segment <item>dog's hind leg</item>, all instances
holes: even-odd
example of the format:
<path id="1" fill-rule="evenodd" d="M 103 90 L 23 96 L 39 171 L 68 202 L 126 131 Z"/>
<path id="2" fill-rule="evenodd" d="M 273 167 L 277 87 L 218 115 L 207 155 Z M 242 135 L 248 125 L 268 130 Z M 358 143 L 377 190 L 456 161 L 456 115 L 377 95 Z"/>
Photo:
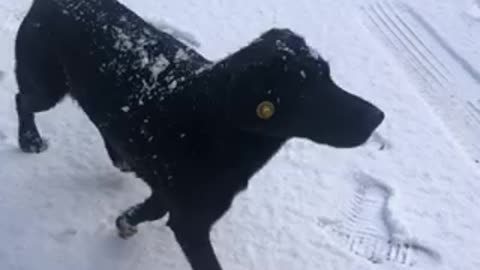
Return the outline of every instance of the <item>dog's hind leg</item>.
<path id="1" fill-rule="evenodd" d="M 47 144 L 41 137 L 36 126 L 34 116 L 35 113 L 46 111 L 54 106 L 67 94 L 68 88 L 64 67 L 58 58 L 57 53 L 57 49 L 52 41 L 49 37 L 53 36 L 41 24 L 33 23 L 31 18 L 27 15 L 18 32 L 15 46 L 16 66 L 16 77 L 19 89 L 19 93 L 16 96 L 16 103 L 19 125 L 19 130 L 18 137 L 20 148 L 25 152 L 38 153 L 47 149 Z"/>
<path id="2" fill-rule="evenodd" d="M 24 152 L 33 153 L 40 153 L 47 149 L 47 144 L 45 140 L 41 138 L 35 122 L 35 113 L 46 111 L 54 106 L 64 97 L 67 92 L 67 86 L 62 78 L 63 74 L 59 73 L 55 79 L 46 77 L 40 77 L 42 83 L 35 83 L 28 71 L 17 65 L 17 80 L 19 88 L 19 92 L 16 96 L 16 105 L 18 116 L 19 125 L 18 130 L 18 138 L 20 147 Z M 51 74 L 52 78 L 55 75 Z"/>
<path id="3" fill-rule="evenodd" d="M 159 219 L 166 215 L 167 209 L 164 202 L 164 198 L 161 197 L 160 193 L 153 190 L 152 195 L 144 202 L 134 206 L 130 208 L 117 218 L 116 222 L 116 226 L 118 230 L 119 236 L 125 239 L 130 237 L 137 233 L 137 225 L 144 222 L 150 221 L 154 221 Z"/>

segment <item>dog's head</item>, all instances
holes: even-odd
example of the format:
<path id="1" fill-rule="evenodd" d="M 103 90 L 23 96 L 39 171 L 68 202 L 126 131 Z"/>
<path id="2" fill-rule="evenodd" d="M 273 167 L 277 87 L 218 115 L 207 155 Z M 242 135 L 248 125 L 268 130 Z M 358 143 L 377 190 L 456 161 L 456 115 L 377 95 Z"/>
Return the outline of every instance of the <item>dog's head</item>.
<path id="1" fill-rule="evenodd" d="M 274 29 L 263 34 L 260 38 L 238 52 L 228 57 L 219 64 L 230 74 L 226 106 L 227 119 L 236 128 L 269 136 L 285 138 L 298 137 L 308 138 L 316 142 L 336 147 L 354 147 L 363 144 L 384 119 L 384 113 L 374 105 L 356 96 L 349 93 L 334 83 L 330 75 L 329 65 L 307 45 L 303 38 L 288 30 Z"/>

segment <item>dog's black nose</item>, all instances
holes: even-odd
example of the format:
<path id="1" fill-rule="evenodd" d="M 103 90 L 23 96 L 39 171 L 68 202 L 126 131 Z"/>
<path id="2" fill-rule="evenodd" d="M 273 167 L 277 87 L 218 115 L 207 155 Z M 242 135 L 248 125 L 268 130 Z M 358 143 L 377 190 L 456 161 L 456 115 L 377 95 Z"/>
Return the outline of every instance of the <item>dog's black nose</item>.
<path id="1" fill-rule="evenodd" d="M 380 122 L 384 120 L 385 116 L 385 114 L 382 110 L 378 109 L 375 109 L 373 113 L 372 112 L 372 117 L 379 120 Z"/>
<path id="2" fill-rule="evenodd" d="M 372 125 L 376 127 L 380 125 L 383 121 L 385 118 L 385 113 L 381 110 L 375 107 L 369 112 L 368 116 L 368 120 L 372 123 Z"/>

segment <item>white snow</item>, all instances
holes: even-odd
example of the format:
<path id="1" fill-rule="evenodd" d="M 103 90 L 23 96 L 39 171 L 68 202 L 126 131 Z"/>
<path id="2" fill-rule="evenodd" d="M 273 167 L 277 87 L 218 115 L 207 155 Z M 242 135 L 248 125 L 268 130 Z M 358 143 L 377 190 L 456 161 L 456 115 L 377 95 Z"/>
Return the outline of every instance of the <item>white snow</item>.
<path id="1" fill-rule="evenodd" d="M 164 55 L 160 55 L 154 63 L 150 69 L 152 74 L 153 80 L 157 82 L 159 74 L 163 72 L 170 64 L 170 62 L 166 59 Z"/>
<path id="2" fill-rule="evenodd" d="M 134 44 L 131 37 L 126 34 L 121 28 L 115 27 L 114 28 L 115 32 L 116 30 L 117 41 L 118 42 L 114 45 L 116 50 L 125 51 L 130 50 L 133 48 Z"/>
<path id="3" fill-rule="evenodd" d="M 281 40 L 277 40 L 276 43 L 277 48 L 280 50 L 287 52 L 292 55 L 295 55 L 295 52 L 286 45 L 288 44 L 286 44 L 282 41 Z"/>
<path id="4" fill-rule="evenodd" d="M 475 19 L 480 20 L 480 1 L 478 0 L 473 0 L 470 4 L 466 11 L 466 13 L 470 15 L 471 17 Z"/>
<path id="5" fill-rule="evenodd" d="M 212 240 L 225 270 L 362 269 L 480 270 L 480 211 L 480 151 L 476 140 L 480 137 L 480 83 L 476 75 L 480 69 L 480 25 L 476 16 L 472 0 L 419 1 L 267 0 L 191 1 L 123 0 L 127 5 L 146 17 L 169 21 L 172 25 L 192 31 L 201 43 L 200 52 L 212 59 L 219 59 L 253 40 L 270 27 L 288 27 L 305 36 L 309 44 L 330 63 L 333 78 L 344 88 L 373 102 L 386 111 L 387 119 L 369 143 L 359 149 L 337 150 L 298 139 L 290 141 L 271 162 L 252 179 L 249 189 L 236 199 L 231 210 L 214 228 Z M 115 217 L 122 211 L 145 198 L 149 192 L 143 183 L 131 175 L 121 173 L 111 165 L 98 132 L 73 102 L 66 100 L 53 110 L 38 115 L 38 125 L 43 135 L 49 139 L 51 149 L 37 156 L 20 153 L 16 144 L 17 121 L 14 104 L 16 89 L 13 52 L 15 32 L 30 3 L 26 0 L 5 0 L 0 2 L 0 74 L 4 74 L 0 84 L 0 267 L 7 270 L 190 269 L 170 231 L 162 221 L 141 226 L 139 234 L 127 242 L 117 238 L 114 226 Z"/>
<path id="6" fill-rule="evenodd" d="M 175 59 L 175 61 L 179 62 L 181 61 L 185 61 L 189 60 L 189 56 L 188 55 L 185 51 L 186 50 L 180 49 L 176 52 Z"/>
<path id="7" fill-rule="evenodd" d="M 304 70 L 302 70 L 301 69 L 300 74 L 305 80 L 307 77 L 307 76 Z"/>
<path id="8" fill-rule="evenodd" d="M 174 90 L 177 86 L 178 84 L 176 80 L 173 80 L 168 86 L 169 90 Z"/>

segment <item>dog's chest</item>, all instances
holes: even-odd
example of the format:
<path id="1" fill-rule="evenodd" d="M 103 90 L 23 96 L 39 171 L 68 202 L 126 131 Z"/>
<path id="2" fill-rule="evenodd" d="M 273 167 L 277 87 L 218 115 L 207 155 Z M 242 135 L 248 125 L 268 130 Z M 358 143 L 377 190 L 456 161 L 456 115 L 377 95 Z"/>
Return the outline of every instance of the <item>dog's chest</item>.
<path id="1" fill-rule="evenodd" d="M 218 134 L 215 136 L 204 136 L 203 138 L 190 140 L 189 143 L 182 146 L 186 159 L 174 159 L 170 161 L 176 162 L 175 170 L 173 176 L 178 175 L 180 181 L 185 181 L 189 182 L 193 179 L 201 180 L 202 183 L 214 182 L 229 183 L 236 182 L 240 185 L 245 185 L 249 178 L 266 164 L 277 151 L 283 142 L 278 140 L 246 134 L 241 134 L 237 132 L 232 132 L 232 134 Z"/>
<path id="2" fill-rule="evenodd" d="M 263 167 L 282 145 L 283 141 L 277 139 L 261 137 L 254 135 L 234 131 L 213 133 L 195 126 L 170 125 L 167 121 L 161 125 L 157 126 L 155 134 L 146 132 L 140 128 L 134 131 L 133 135 L 120 141 L 127 142 L 125 146 L 131 159 L 142 167 L 148 164 L 150 171 L 154 172 L 162 179 L 172 184 L 193 182 L 205 184 L 228 181 L 227 183 L 237 182 L 239 186 L 244 185 L 253 174 Z"/>

